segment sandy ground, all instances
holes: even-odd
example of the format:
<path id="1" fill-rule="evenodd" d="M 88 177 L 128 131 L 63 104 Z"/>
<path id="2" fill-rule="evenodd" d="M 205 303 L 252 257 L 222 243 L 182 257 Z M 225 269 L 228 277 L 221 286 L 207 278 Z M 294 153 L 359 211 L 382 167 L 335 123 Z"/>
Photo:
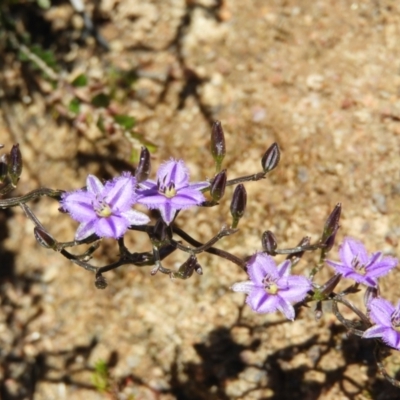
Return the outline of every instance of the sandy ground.
<path id="1" fill-rule="evenodd" d="M 397 256 L 400 232 L 399 171 L 400 114 L 400 3 L 388 0 L 339 1 L 187 0 L 87 0 L 84 5 L 109 47 L 108 52 L 90 35 L 82 39 L 83 19 L 66 1 L 57 1 L 47 10 L 24 1 L 4 9 L 16 23 L 14 38 L 29 30 L 32 41 L 53 52 L 58 66 L 55 85 L 29 62 L 21 61 L 2 34 L 0 65 L 0 141 L 8 148 L 18 141 L 26 164 L 15 196 L 42 186 L 70 190 L 84 186 L 88 172 L 107 179 L 135 166 L 131 161 L 144 141 L 157 145 L 152 154 L 153 173 L 161 162 L 171 157 L 185 159 L 194 181 L 213 177 L 214 165 L 209 150 L 211 121 L 218 119 L 223 123 L 228 151 L 224 163 L 229 179 L 259 171 L 262 153 L 275 141 L 283 151 L 280 166 L 265 180 L 247 184 L 248 206 L 238 233 L 221 241 L 219 246 L 243 258 L 261 249 L 261 232 L 272 230 L 282 248 L 293 246 L 306 234 L 317 241 L 329 211 L 340 201 L 344 206 L 338 243 L 346 236 L 353 236 L 364 242 L 371 253 L 379 250 Z M 32 224 L 19 208 L 0 212 L 1 235 L 0 256 L 0 386 L 2 399 L 133 399 L 137 400 L 290 399 L 398 399 L 400 393 L 379 375 L 373 359 L 371 343 L 349 336 L 327 307 L 321 320 L 316 321 L 312 309 L 303 309 L 296 322 L 288 322 L 280 315 L 257 315 L 244 305 L 244 295 L 230 292 L 232 283 L 246 279 L 246 274 L 230 262 L 206 254 L 198 257 L 204 272 L 185 281 L 172 281 L 164 274 L 150 275 L 150 267 L 125 266 L 106 274 L 109 285 L 106 290 L 96 290 L 93 275 L 35 243 Z M 229 206 L 232 191 L 230 187 L 219 208 L 187 210 L 179 215 L 179 226 L 204 242 L 230 221 Z M 59 240 L 72 240 L 77 224 L 59 211 L 55 200 L 43 199 L 29 204 L 46 228 Z M 101 92 L 108 94 L 112 102 L 107 110 L 82 102 L 79 117 L 67 109 L 76 94 L 85 99 Z M 131 137 L 109 122 L 113 114 L 128 114 L 136 119 L 135 131 L 142 136 Z M 116 260 L 119 251 L 112 240 L 104 240 L 93 262 L 100 266 Z M 394 303 L 400 296 L 398 268 L 382 281 L 382 292 Z M 131 252 L 151 249 L 146 235 L 131 231 L 126 238 Z M 95 366 L 103 361 L 108 367 L 107 390 L 102 392 L 95 382 Z M 307 274 L 315 264 L 317 255 L 307 254 L 297 268 Z M 88 77 L 88 85 L 71 92 L 69 83 L 82 72 Z M 186 258 L 177 252 L 165 261 L 165 267 L 176 268 Z M 399 358 L 393 355 L 387 369 L 394 377 L 398 372 Z M 321 284 L 333 273 L 326 267 L 316 279 Z M 362 307 L 362 295 L 353 295 L 352 300 Z M 107 126 L 102 132 L 96 124 L 101 118 Z M 337 260 L 337 245 L 330 256 Z M 343 309 L 345 317 L 354 317 Z"/>

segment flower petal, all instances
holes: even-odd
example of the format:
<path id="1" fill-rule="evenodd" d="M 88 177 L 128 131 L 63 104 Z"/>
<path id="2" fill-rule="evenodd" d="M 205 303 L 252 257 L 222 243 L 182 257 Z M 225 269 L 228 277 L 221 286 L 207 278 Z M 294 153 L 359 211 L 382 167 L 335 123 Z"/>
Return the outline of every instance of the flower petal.
<path id="1" fill-rule="evenodd" d="M 367 275 L 374 278 L 380 277 L 384 275 L 385 275 L 398 264 L 398 260 L 396 258 L 390 257 L 383 257 L 381 260 L 371 264 L 370 266 L 366 267 Z"/>
<path id="2" fill-rule="evenodd" d="M 107 183 L 105 189 L 103 193 L 105 201 L 109 204 L 114 213 L 116 211 L 122 212 L 130 209 L 136 200 L 135 185 L 135 179 L 131 176 L 126 175 L 117 178 L 112 181 Z"/>
<path id="3" fill-rule="evenodd" d="M 97 216 L 93 208 L 93 194 L 82 190 L 77 191 L 63 194 L 61 202 L 62 208 L 69 212 L 72 218 L 80 222 L 88 222 L 96 218 Z"/>
<path id="4" fill-rule="evenodd" d="M 277 300 L 276 296 L 266 294 L 265 289 L 255 288 L 248 296 L 246 302 L 253 310 L 259 313 L 269 313 L 277 311 Z"/>
<path id="5" fill-rule="evenodd" d="M 352 261 L 356 256 L 361 264 L 365 265 L 369 262 L 367 251 L 362 243 L 350 237 L 346 237 L 340 247 L 339 252 L 339 256 L 342 262 L 349 267 L 353 266 L 352 265 Z"/>
<path id="6" fill-rule="evenodd" d="M 154 190 L 144 190 L 139 192 L 136 201 L 138 203 L 146 205 L 148 208 L 152 209 L 160 207 L 165 205 L 168 201 L 168 200 L 165 196 L 153 191 Z"/>
<path id="7" fill-rule="evenodd" d="M 200 182 L 190 183 L 188 186 L 190 189 L 200 191 L 210 186 L 210 183 L 205 181 Z"/>
<path id="8" fill-rule="evenodd" d="M 251 281 L 242 281 L 244 282 L 239 282 L 232 285 L 231 290 L 235 291 L 236 292 L 243 292 L 249 294 L 254 288 L 255 287 L 253 282 Z"/>
<path id="9" fill-rule="evenodd" d="M 95 233 L 100 237 L 108 237 L 117 239 L 123 236 L 127 229 L 129 225 L 128 221 L 124 217 L 114 215 L 107 218 L 101 218 L 96 221 L 95 226 Z"/>
<path id="10" fill-rule="evenodd" d="M 122 217 L 126 219 L 129 225 L 129 226 L 134 225 L 142 225 L 146 224 L 150 222 L 150 218 L 145 214 L 141 212 L 134 210 L 131 209 L 122 213 L 121 214 Z"/>
<path id="11" fill-rule="evenodd" d="M 285 261 L 278 265 L 277 268 L 280 277 L 282 277 L 289 276 L 291 271 L 291 261 L 289 260 L 285 260 Z"/>
<path id="12" fill-rule="evenodd" d="M 292 322 L 295 318 L 295 312 L 294 308 L 289 302 L 282 298 L 283 297 L 278 296 L 279 299 L 277 309 L 283 313 L 287 319 L 291 320 Z"/>
<path id="13" fill-rule="evenodd" d="M 100 194 L 103 190 L 104 189 L 104 185 L 101 182 L 96 176 L 92 175 L 88 175 L 86 182 L 87 190 L 88 192 L 93 194 L 96 195 Z"/>
<path id="14" fill-rule="evenodd" d="M 279 277 L 275 262 L 272 257 L 264 253 L 255 253 L 250 259 L 247 264 L 247 271 L 250 278 L 256 285 L 263 287 L 263 282 L 264 278 L 268 275 L 271 279 L 273 281 L 277 280 Z"/>
<path id="15" fill-rule="evenodd" d="M 173 182 L 175 185 L 175 189 L 178 190 L 183 187 L 187 186 L 189 182 L 189 176 L 187 168 L 182 160 L 176 160 L 172 159 L 160 165 L 157 175 L 158 180 L 161 186 L 168 185 Z"/>
<path id="16" fill-rule="evenodd" d="M 306 296 L 308 292 L 312 287 L 311 281 L 307 278 L 303 276 L 289 276 L 289 277 L 281 279 L 277 281 L 277 285 L 279 289 L 278 295 L 289 302 L 298 302 L 303 300 Z"/>
<path id="17" fill-rule="evenodd" d="M 398 350 L 400 350 L 400 332 L 395 331 L 397 330 L 387 328 L 386 332 L 382 335 L 382 341 L 383 341 L 390 346 Z"/>
<path id="18" fill-rule="evenodd" d="M 381 338 L 389 328 L 385 326 L 379 325 L 375 325 L 365 331 L 364 332 L 362 336 L 362 338 L 367 338 L 365 339 L 372 338 Z"/>
<path id="19" fill-rule="evenodd" d="M 185 188 L 179 190 L 176 195 L 169 199 L 173 205 L 173 206 L 177 208 L 182 209 L 198 205 L 204 201 L 205 199 L 204 195 L 199 191 L 194 190 L 189 188 Z"/>
<path id="20" fill-rule="evenodd" d="M 391 327 L 392 325 L 391 321 L 391 317 L 394 311 L 395 311 L 395 307 L 388 301 L 384 299 L 380 298 L 375 298 L 369 302 L 369 307 L 370 311 L 369 315 L 371 320 L 376 324 L 382 325 L 387 327 Z"/>
<path id="21" fill-rule="evenodd" d="M 91 220 L 93 221 L 85 222 L 81 223 L 78 228 L 75 234 L 75 239 L 78 240 L 82 240 L 86 238 L 95 233 L 95 229 L 94 226 L 95 220 Z"/>
<path id="22" fill-rule="evenodd" d="M 172 207 L 170 203 L 166 202 L 164 206 L 158 208 L 161 214 L 161 216 L 164 222 L 168 225 L 174 220 L 177 209 Z"/>

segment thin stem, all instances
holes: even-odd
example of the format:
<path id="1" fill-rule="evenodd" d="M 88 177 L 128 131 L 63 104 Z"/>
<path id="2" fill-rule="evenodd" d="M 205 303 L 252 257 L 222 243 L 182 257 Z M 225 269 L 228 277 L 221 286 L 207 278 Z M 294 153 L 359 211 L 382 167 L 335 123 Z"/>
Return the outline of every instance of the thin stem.
<path id="1" fill-rule="evenodd" d="M 0 199 L 0 208 L 5 208 L 17 206 L 25 203 L 29 201 L 43 196 L 47 196 L 59 199 L 63 192 L 65 191 L 61 190 L 56 190 L 45 188 L 41 188 L 34 190 L 25 195 L 11 198 L 9 199 Z"/>
<path id="2" fill-rule="evenodd" d="M 400 381 L 390 376 L 386 370 L 381 360 L 381 351 L 382 351 L 379 345 L 379 342 L 376 342 L 376 345 L 374 350 L 374 354 L 378 369 L 385 379 L 391 383 L 394 387 L 400 388 Z"/>
<path id="3" fill-rule="evenodd" d="M 183 245 L 176 241 L 172 240 L 172 243 L 176 245 L 177 248 L 185 252 L 187 252 L 193 254 L 199 254 L 199 253 L 207 251 L 214 244 L 224 237 L 235 233 L 239 230 L 235 229 L 223 228 L 221 231 L 210 240 L 204 244 L 198 247 L 194 248 L 186 246 Z"/>
<path id="4" fill-rule="evenodd" d="M 238 257 L 237 257 L 230 253 L 223 250 L 211 247 L 206 250 L 207 254 L 208 253 L 216 255 L 220 257 L 228 260 L 234 263 L 243 269 L 246 267 L 246 262 Z M 202 242 L 199 242 L 193 238 L 188 234 L 179 228 L 174 226 L 172 231 L 192 245 L 198 247 L 203 246 Z"/>

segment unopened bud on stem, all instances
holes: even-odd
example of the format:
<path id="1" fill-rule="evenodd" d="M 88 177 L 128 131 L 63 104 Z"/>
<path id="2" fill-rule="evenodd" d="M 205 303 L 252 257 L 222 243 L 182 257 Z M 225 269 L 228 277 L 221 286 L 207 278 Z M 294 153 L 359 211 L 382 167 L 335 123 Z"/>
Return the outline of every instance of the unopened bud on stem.
<path id="1" fill-rule="evenodd" d="M 223 196 L 224 195 L 226 186 L 227 178 L 226 170 L 224 169 L 215 176 L 211 184 L 210 188 L 210 192 L 212 199 L 216 202 L 218 202 Z"/>
<path id="2" fill-rule="evenodd" d="M 230 208 L 230 211 L 233 218 L 232 227 L 234 230 L 237 226 L 239 221 L 244 214 L 246 208 L 247 200 L 247 195 L 246 190 L 243 184 L 239 184 L 235 188 Z"/>
<path id="3" fill-rule="evenodd" d="M 265 231 L 262 235 L 262 246 L 265 252 L 269 254 L 270 255 L 274 255 L 276 254 L 275 250 L 277 249 L 277 241 L 275 235 L 270 231 Z"/>
<path id="4" fill-rule="evenodd" d="M 267 173 L 271 171 L 276 168 L 280 160 L 280 151 L 279 147 L 277 143 L 273 143 L 268 149 L 263 156 L 261 161 L 262 167 L 264 172 Z"/>
<path id="5" fill-rule="evenodd" d="M 22 162 L 22 155 L 19 149 L 19 145 L 17 144 L 13 145 L 12 149 L 11 149 L 9 162 L 8 171 L 11 181 L 11 182 L 15 187 L 20 177 L 22 170 L 23 163 Z"/>
<path id="6" fill-rule="evenodd" d="M 323 258 L 331 250 L 334 244 L 335 240 L 336 234 L 339 228 L 339 222 L 341 214 L 341 203 L 338 203 L 333 210 L 327 219 L 325 223 L 321 239 L 321 243 L 325 244 L 325 246 L 322 250 Z"/>
<path id="7" fill-rule="evenodd" d="M 218 173 L 221 168 L 222 162 L 226 154 L 225 141 L 223 129 L 220 121 L 215 121 L 212 126 L 211 141 L 211 150 L 212 156 L 216 164 L 216 169 Z"/>
<path id="8" fill-rule="evenodd" d="M 142 146 L 141 150 L 139 163 L 135 173 L 135 177 L 138 184 L 148 179 L 151 169 L 150 153 L 146 147 Z"/>

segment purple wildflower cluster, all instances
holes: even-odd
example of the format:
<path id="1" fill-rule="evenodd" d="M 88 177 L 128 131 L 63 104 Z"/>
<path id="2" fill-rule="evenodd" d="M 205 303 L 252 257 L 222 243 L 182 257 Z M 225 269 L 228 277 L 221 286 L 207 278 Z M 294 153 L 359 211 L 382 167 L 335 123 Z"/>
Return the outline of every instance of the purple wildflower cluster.
<path id="1" fill-rule="evenodd" d="M 201 191 L 209 186 L 209 182 L 189 183 L 189 174 L 183 160 L 171 160 L 161 165 L 157 173 L 157 181 L 146 180 L 140 183 L 129 173 L 124 173 L 121 177 L 102 183 L 96 176 L 89 175 L 86 184 L 86 189 L 63 193 L 61 203 L 63 209 L 69 213 L 73 219 L 81 223 L 75 235 L 75 240 L 82 240 L 94 234 L 100 237 L 118 238 L 122 237 L 130 226 L 147 224 L 151 220 L 144 214 L 131 208 L 137 203 L 144 204 L 150 209 L 158 209 L 164 222 L 168 225 L 174 220 L 177 211 L 201 204 L 205 199 Z"/>
<path id="2" fill-rule="evenodd" d="M 139 164 L 134 174 L 125 171 L 121 176 L 103 182 L 92 174 L 87 177 L 85 188 L 69 192 L 43 188 L 19 197 L 0 200 L 0 209 L 19 205 L 35 225 L 34 234 L 39 243 L 58 252 L 76 264 L 95 274 L 95 286 L 104 289 L 107 285 L 103 274 L 122 265 L 152 266 L 151 275 L 160 272 L 173 278 L 188 279 L 195 272 L 200 275 L 204 272 L 197 258 L 200 253 L 208 253 L 233 263 L 248 273 L 248 280 L 232 284 L 232 291 L 246 293 L 246 302 L 253 311 L 263 314 L 279 311 L 289 320 L 294 321 L 300 308 L 314 301 L 316 319 L 322 315 L 322 302 L 331 301 L 333 312 L 341 323 L 352 333 L 364 339 L 380 339 L 379 343 L 400 351 L 400 300 L 396 306 L 380 295 L 379 280 L 397 266 L 399 260 L 379 252 L 369 254 L 362 243 L 350 237 L 345 238 L 339 248 L 339 262 L 327 258 L 328 253 L 333 249 L 339 228 L 341 204 L 337 205 L 326 220 L 321 237 L 313 244 L 308 236 L 303 238 L 297 246 L 287 249 L 278 248 L 278 241 L 271 231 L 263 232 L 261 238 L 262 249 L 249 257 L 241 258 L 215 246 L 219 240 L 238 231 L 237 227 L 246 210 L 247 195 L 244 183 L 250 181 L 260 181 L 278 165 L 280 158 L 280 151 L 277 144 L 272 144 L 261 158 L 262 172 L 228 180 L 226 169 L 222 169 L 226 148 L 223 130 L 220 122 L 213 124 L 211 139 L 211 152 L 216 168 L 215 176 L 207 181 L 190 182 L 188 170 L 183 160 L 170 159 L 159 166 L 155 180 L 150 179 L 150 152 L 142 147 Z M 229 228 L 225 224 L 218 233 L 204 244 L 195 239 L 174 222 L 181 211 L 191 207 L 213 207 L 218 205 L 228 186 L 235 186 L 230 207 L 232 222 Z M 46 230 L 26 203 L 31 200 L 46 195 L 60 201 L 62 211 L 67 212 L 79 225 L 73 242 L 58 242 Z M 15 188 L 22 170 L 22 157 L 18 145 L 14 145 L 9 155 L 0 158 L 0 194 L 4 194 Z M 91 255 L 97 248 L 102 237 L 116 239 L 119 247 L 119 260 L 99 268 L 90 264 Z M 147 234 L 152 246 L 152 251 L 131 253 L 122 240 L 129 229 Z M 292 273 L 305 252 L 320 252 L 319 261 L 307 276 Z M 176 250 L 188 255 L 180 268 L 172 270 L 164 267 L 162 261 Z M 357 293 L 362 286 L 366 287 L 364 299 L 365 312 L 360 310 L 347 300 L 347 296 Z M 160 216 L 152 226 L 149 215 L 134 209 L 136 205 L 146 206 L 150 210 L 157 210 Z M 318 283 L 318 271 L 326 265 L 335 271 L 325 283 Z M 66 249 L 80 244 L 94 244 L 83 254 L 75 256 Z M 338 308 L 338 304 L 351 310 L 358 318 L 357 324 L 344 318 Z M 351 285 L 341 292 L 334 292 L 340 280 L 350 281 Z M 284 254 L 287 258 L 278 265 L 273 257 Z M 400 387 L 400 382 L 391 378 L 392 383 Z"/>

